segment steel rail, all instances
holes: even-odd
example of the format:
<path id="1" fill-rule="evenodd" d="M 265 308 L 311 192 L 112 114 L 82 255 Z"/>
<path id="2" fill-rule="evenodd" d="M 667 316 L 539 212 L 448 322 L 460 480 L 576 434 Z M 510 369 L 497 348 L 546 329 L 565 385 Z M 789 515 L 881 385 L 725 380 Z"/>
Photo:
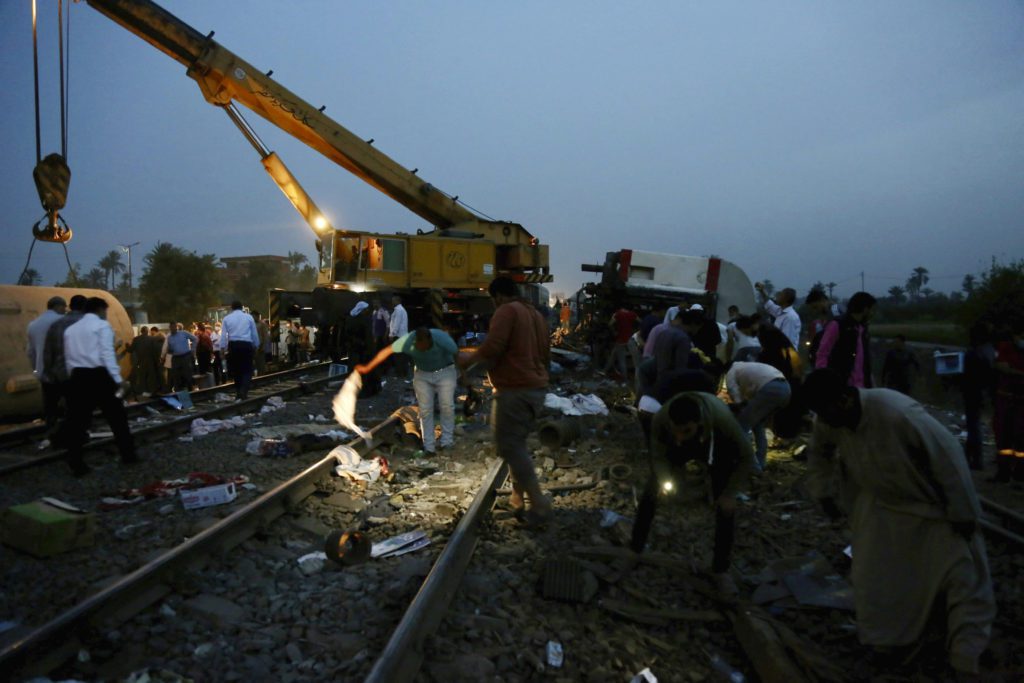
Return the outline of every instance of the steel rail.
<path id="1" fill-rule="evenodd" d="M 192 421 L 198 418 L 213 418 L 242 412 L 260 406 L 273 396 L 289 397 L 296 394 L 305 393 L 318 386 L 333 381 L 336 377 L 326 376 L 284 387 L 277 391 L 229 403 L 199 412 L 185 414 L 162 423 L 142 427 L 132 430 L 132 437 L 144 443 L 148 443 L 178 432 L 188 431 Z M 66 450 L 60 449 L 48 453 L 0 466 L 0 477 L 21 470 L 43 465 L 61 460 L 65 457 Z M 116 445 L 113 436 L 88 441 L 83 447 L 83 451 L 88 452 L 102 449 Z"/>
<path id="2" fill-rule="evenodd" d="M 0 669 L 5 677 L 15 673 L 33 675 L 44 674 L 62 663 L 68 653 L 67 645 L 74 642 L 75 633 L 91 625 L 110 620 L 123 621 L 164 596 L 169 590 L 163 583 L 191 565 L 202 563 L 215 553 L 226 551 L 242 542 L 315 491 L 316 480 L 330 472 L 336 463 L 335 458 L 327 456 L 290 479 L 178 546 L 163 554 L 0 650 Z M 373 436 L 383 433 L 399 419 L 395 414 L 370 429 Z M 360 451 L 373 450 L 360 437 L 346 444 Z"/>
<path id="3" fill-rule="evenodd" d="M 457 590 L 477 544 L 481 519 L 492 509 L 498 488 L 508 475 L 508 466 L 500 459 L 489 470 L 482 485 L 466 513 L 462 517 L 417 594 L 366 678 L 366 683 L 399 683 L 414 680 L 422 664 L 424 640 L 436 630 Z"/>
<path id="4" fill-rule="evenodd" d="M 41 423 L 14 428 L 0 432 L 0 448 L 7 448 L 47 433 L 47 426 Z M 328 361 L 289 369 L 254 377 L 251 384 L 253 388 L 283 380 L 293 375 L 300 375 L 311 370 L 315 371 L 328 366 L 332 363 Z M 191 399 L 196 402 L 210 400 L 217 394 L 229 389 L 235 385 L 232 381 L 210 387 L 190 392 Z M 159 397 L 154 397 L 149 399 L 128 404 L 126 410 L 130 418 L 145 412 L 147 408 L 161 407 L 165 405 L 164 401 Z M 99 411 L 95 411 L 94 415 L 100 415 Z"/>

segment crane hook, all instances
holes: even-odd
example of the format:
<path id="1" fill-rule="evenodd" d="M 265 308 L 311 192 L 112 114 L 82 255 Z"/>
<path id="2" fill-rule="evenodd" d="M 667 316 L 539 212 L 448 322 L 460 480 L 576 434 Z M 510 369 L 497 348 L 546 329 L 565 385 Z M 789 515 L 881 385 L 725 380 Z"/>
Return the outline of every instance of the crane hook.
<path id="1" fill-rule="evenodd" d="M 67 224 L 58 213 L 66 204 L 71 172 L 63 156 L 53 152 L 40 161 L 33 170 L 33 176 L 42 205 L 47 214 L 45 228 L 42 219 L 33 226 L 33 234 L 37 240 L 52 242 L 65 243 L 71 239 L 72 233 Z"/>

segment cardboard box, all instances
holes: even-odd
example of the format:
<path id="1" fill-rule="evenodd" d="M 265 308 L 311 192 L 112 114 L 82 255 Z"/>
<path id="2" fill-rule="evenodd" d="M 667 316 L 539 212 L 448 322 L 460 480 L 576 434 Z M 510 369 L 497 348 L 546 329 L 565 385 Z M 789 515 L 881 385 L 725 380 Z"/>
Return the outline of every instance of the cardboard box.
<path id="1" fill-rule="evenodd" d="M 4 512 L 0 524 L 0 534 L 4 543 L 38 557 L 47 557 L 78 548 L 91 546 L 94 542 L 96 521 L 94 514 L 85 512 L 59 501 L 38 500 L 34 502 L 11 507 Z"/>
<path id="2" fill-rule="evenodd" d="M 223 504 L 233 501 L 237 496 L 236 486 L 233 482 L 189 490 L 184 489 L 180 490 L 181 499 L 185 509 L 194 509 Z"/>

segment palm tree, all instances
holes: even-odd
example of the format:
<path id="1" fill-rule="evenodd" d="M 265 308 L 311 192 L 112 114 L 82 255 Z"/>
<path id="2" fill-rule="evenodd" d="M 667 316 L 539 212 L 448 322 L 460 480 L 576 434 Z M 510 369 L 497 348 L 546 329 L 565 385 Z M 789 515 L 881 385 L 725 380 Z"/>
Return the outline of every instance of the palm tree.
<path id="1" fill-rule="evenodd" d="M 897 286 L 893 286 L 889 288 L 888 293 L 891 300 L 895 303 L 901 303 L 904 299 L 904 288 Z"/>
<path id="2" fill-rule="evenodd" d="M 110 250 L 104 257 L 100 259 L 97 265 L 105 274 L 105 289 L 111 290 L 116 282 L 116 275 L 125 270 L 125 266 L 121 262 L 121 252 L 117 250 Z"/>
<path id="3" fill-rule="evenodd" d="M 81 286 L 97 289 L 107 289 L 106 285 L 109 278 L 108 273 L 105 273 L 102 269 L 97 267 L 92 269 L 81 278 Z"/>
<path id="4" fill-rule="evenodd" d="M 833 299 L 833 291 L 837 284 L 837 283 L 831 281 L 825 285 L 828 291 L 829 300 Z"/>
<path id="5" fill-rule="evenodd" d="M 906 289 L 911 295 L 916 298 L 929 280 L 929 272 L 927 268 L 919 266 L 913 269 L 913 273 L 906 283 Z"/>
<path id="6" fill-rule="evenodd" d="M 25 286 L 35 286 L 40 284 L 42 280 L 41 274 L 35 268 L 26 268 L 19 278 L 17 284 Z"/>

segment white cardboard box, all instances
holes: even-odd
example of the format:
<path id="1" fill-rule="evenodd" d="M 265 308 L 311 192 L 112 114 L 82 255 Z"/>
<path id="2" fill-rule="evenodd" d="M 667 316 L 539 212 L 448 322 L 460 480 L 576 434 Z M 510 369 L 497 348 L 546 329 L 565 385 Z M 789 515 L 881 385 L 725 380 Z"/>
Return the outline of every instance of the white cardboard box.
<path id="1" fill-rule="evenodd" d="M 181 499 L 185 509 L 197 509 L 227 503 L 236 499 L 237 495 L 236 487 L 234 481 L 229 483 L 188 490 L 180 490 Z"/>

